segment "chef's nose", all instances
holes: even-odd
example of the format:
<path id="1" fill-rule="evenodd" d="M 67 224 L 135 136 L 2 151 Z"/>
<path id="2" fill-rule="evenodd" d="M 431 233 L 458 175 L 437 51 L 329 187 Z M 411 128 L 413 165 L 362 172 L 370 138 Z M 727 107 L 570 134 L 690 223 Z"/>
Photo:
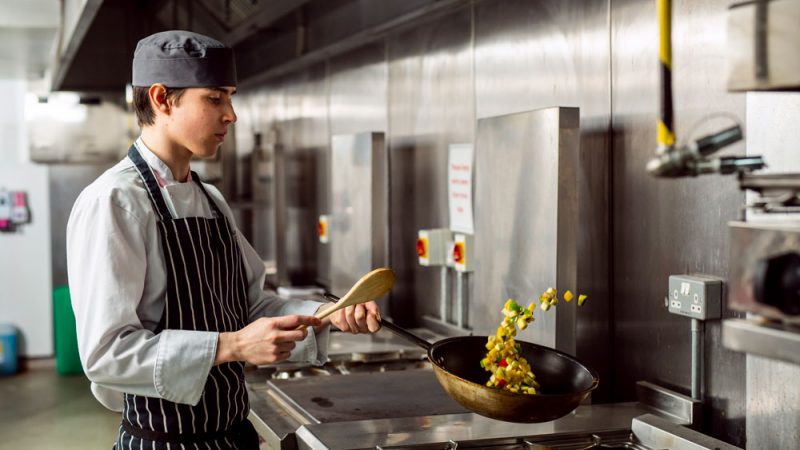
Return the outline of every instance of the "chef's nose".
<path id="1" fill-rule="evenodd" d="M 229 102 L 223 117 L 223 121 L 227 124 L 236 122 L 237 118 L 237 116 L 234 109 L 233 104 Z"/>

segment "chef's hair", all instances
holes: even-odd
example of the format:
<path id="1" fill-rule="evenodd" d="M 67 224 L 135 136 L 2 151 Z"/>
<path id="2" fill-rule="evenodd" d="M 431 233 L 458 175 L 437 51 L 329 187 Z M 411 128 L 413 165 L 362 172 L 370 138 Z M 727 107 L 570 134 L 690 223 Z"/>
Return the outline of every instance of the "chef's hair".
<path id="1" fill-rule="evenodd" d="M 149 96 L 149 87 L 145 87 L 133 86 L 133 105 L 137 120 L 137 124 L 141 127 L 155 124 L 155 112 L 150 103 Z M 177 105 L 187 88 L 172 88 L 166 87 L 166 101 L 172 100 Z"/>

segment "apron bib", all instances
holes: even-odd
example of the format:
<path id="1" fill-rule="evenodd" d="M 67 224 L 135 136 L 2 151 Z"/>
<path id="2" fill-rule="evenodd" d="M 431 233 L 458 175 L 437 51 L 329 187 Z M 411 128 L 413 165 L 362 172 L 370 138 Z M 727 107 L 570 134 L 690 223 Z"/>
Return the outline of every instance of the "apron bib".
<path id="1" fill-rule="evenodd" d="M 194 217 L 175 219 L 168 208 L 154 175 L 135 147 L 131 146 L 128 152 L 145 186 L 158 218 L 157 226 L 167 273 L 165 308 L 155 333 L 168 329 L 230 332 L 239 330 L 248 323 L 247 283 L 235 231 L 201 183 L 198 175 L 192 171 L 192 177 L 206 197 L 215 215 L 212 219 Z M 257 434 L 248 420 L 249 402 L 244 380 L 244 362 L 232 362 L 211 367 L 199 404 L 192 406 L 140 395 L 124 394 L 123 418 L 115 449 L 120 450 L 134 449 L 173 450 L 183 449 L 250 450 L 259 448 Z"/>

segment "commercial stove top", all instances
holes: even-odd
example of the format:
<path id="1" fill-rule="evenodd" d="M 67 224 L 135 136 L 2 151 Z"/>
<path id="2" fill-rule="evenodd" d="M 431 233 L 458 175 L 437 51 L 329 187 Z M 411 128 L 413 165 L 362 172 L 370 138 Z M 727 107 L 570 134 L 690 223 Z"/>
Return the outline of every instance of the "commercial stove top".
<path id="1" fill-rule="evenodd" d="M 272 380 L 268 382 L 268 394 L 284 405 L 303 423 L 323 423 L 419 416 L 421 412 L 430 415 L 469 413 L 466 409 L 450 398 L 438 383 L 431 369 L 412 369 L 383 372 L 356 373 L 323 377 L 311 377 L 283 380 Z"/>
<path id="2" fill-rule="evenodd" d="M 699 412 L 699 404 L 686 397 L 659 388 L 648 383 L 640 383 L 642 401 L 600 405 L 581 405 L 573 412 L 555 421 L 537 424 L 523 424 L 498 421 L 471 413 L 449 398 L 439 385 L 422 350 L 381 332 L 377 335 L 361 335 L 331 334 L 330 362 L 321 367 L 295 364 L 262 367 L 247 374 L 251 403 L 251 420 L 270 448 L 285 450 L 306 449 L 399 449 L 574 450 L 605 449 L 654 450 L 675 449 L 700 450 L 717 448 L 722 450 L 735 449 L 717 440 L 713 446 L 676 446 L 676 436 L 688 432 L 697 434 L 686 443 L 704 436 L 678 425 L 692 423 Z M 652 439 L 658 435 L 669 435 L 668 445 Z M 428 341 L 436 341 L 438 336 L 430 335 Z"/>
<path id="3" fill-rule="evenodd" d="M 302 426 L 297 433 L 297 448 L 301 450 L 354 449 L 363 450 L 367 449 L 382 450 L 397 449 L 420 450 L 603 450 L 741 450 L 736 447 L 689 429 L 661 416 L 643 412 L 639 403 L 609 405 L 581 406 L 572 414 L 552 422 L 540 424 L 511 424 L 473 415 L 457 415 L 429 416 L 424 418 L 376 421 L 361 424 L 353 423 L 346 427 L 323 424 Z M 631 414 L 635 416 L 625 425 L 620 423 Z"/>

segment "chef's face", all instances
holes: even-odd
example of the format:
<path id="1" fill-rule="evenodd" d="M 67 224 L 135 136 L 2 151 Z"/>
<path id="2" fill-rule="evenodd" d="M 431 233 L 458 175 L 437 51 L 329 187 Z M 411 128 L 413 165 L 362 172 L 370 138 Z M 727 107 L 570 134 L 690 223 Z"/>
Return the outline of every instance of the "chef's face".
<path id="1" fill-rule="evenodd" d="M 229 130 L 229 125 L 236 121 L 237 117 L 232 104 L 232 97 L 236 91 L 236 87 L 221 87 L 217 88 L 188 88 L 178 102 L 172 106 L 168 128 L 172 139 L 198 157 L 209 157 L 214 155 L 219 147 L 224 141 Z"/>

